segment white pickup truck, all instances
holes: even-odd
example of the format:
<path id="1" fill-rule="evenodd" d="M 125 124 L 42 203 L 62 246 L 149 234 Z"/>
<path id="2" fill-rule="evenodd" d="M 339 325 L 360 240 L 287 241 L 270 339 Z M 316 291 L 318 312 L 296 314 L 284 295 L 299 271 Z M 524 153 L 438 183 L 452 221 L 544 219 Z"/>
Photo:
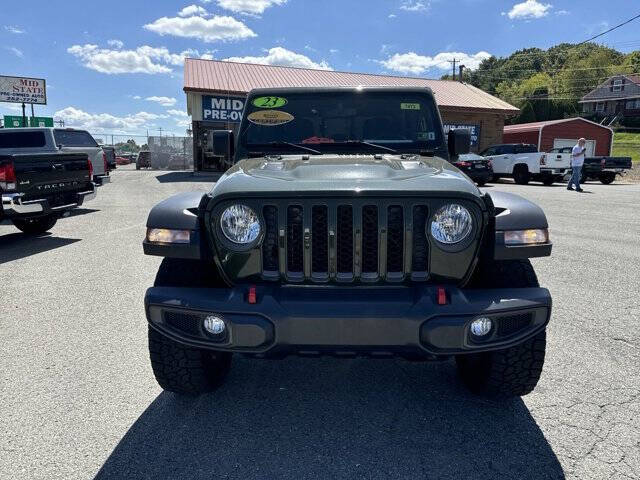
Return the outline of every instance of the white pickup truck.
<path id="1" fill-rule="evenodd" d="M 503 144 L 491 146 L 480 154 L 491 161 L 494 173 L 493 182 L 502 177 L 512 177 L 517 184 L 525 185 L 531 181 L 539 181 L 546 185 L 550 185 L 563 179 L 570 169 L 570 160 L 565 156 L 551 155 L 543 152 L 539 152 L 536 146 L 532 144 Z"/>

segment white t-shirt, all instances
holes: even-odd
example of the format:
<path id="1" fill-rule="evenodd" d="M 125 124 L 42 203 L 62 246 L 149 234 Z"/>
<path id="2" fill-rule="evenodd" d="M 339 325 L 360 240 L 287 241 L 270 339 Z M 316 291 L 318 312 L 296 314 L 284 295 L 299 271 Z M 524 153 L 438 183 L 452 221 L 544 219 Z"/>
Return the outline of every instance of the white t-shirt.
<path id="1" fill-rule="evenodd" d="M 575 145 L 572 150 L 571 166 L 583 166 L 585 157 L 585 153 L 581 150 L 584 150 L 579 145 Z"/>

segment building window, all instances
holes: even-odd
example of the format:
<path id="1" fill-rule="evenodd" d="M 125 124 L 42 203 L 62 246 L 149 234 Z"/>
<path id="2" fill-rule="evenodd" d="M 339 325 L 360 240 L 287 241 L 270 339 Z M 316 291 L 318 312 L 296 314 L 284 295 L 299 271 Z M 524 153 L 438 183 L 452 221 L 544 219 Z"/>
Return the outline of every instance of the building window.
<path id="1" fill-rule="evenodd" d="M 614 92 L 618 92 L 621 91 L 622 87 L 622 80 L 620 79 L 616 79 L 618 80 L 614 80 L 613 85 L 613 90 Z"/>
<path id="2" fill-rule="evenodd" d="M 626 102 L 626 109 L 629 110 L 635 109 L 635 101 L 633 100 L 631 100 Z"/>
<path id="3" fill-rule="evenodd" d="M 596 105 L 596 112 L 603 112 L 605 108 L 605 102 L 597 102 Z"/>

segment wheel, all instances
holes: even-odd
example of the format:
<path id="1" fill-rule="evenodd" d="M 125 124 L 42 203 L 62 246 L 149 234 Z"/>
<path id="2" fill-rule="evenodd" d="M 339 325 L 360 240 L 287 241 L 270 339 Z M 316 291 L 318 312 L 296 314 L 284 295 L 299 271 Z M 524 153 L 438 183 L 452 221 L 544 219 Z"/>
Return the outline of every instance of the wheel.
<path id="1" fill-rule="evenodd" d="M 530 178 L 530 174 L 527 166 L 523 165 L 517 165 L 514 169 L 513 175 L 515 183 L 521 185 L 525 185 L 529 183 Z"/>
<path id="2" fill-rule="evenodd" d="M 42 217 L 22 219 L 13 219 L 12 221 L 15 227 L 27 234 L 32 235 L 39 235 L 44 233 L 51 229 L 57 223 L 57 217 L 53 216 L 45 216 L 47 217 Z"/>
<path id="3" fill-rule="evenodd" d="M 233 354 L 226 352 L 219 352 L 187 346 L 169 339 L 149 325 L 148 330 L 149 351 L 152 369 L 157 382 L 164 390 L 187 395 L 197 395 L 213 391 L 222 384 L 230 369 Z M 153 286 L 192 287 L 209 287 L 221 285 L 221 279 L 210 273 L 216 269 L 201 261 L 165 258 L 161 264 Z"/>
<path id="4" fill-rule="evenodd" d="M 581 174 L 580 183 L 583 184 L 587 182 L 589 178 L 587 174 L 586 173 L 583 173 Z"/>
<path id="5" fill-rule="evenodd" d="M 501 177 L 498 175 L 493 175 L 492 180 L 491 178 L 492 183 L 498 183 Z"/>
<path id="6" fill-rule="evenodd" d="M 136 170 L 140 170 L 140 168 L 141 168 L 139 163 L 136 163 Z"/>
<path id="7" fill-rule="evenodd" d="M 472 392 L 486 396 L 502 398 L 525 395 L 533 391 L 539 380 L 543 368 L 546 345 L 546 332 L 543 330 L 532 338 L 514 347 L 496 351 L 456 356 L 457 371 L 462 381 Z M 493 288 L 530 288 L 539 286 L 536 274 L 529 260 L 510 260 L 482 264 L 472 280 L 472 287 Z"/>
<path id="8" fill-rule="evenodd" d="M 542 179 L 542 183 L 546 186 L 550 186 L 554 184 L 556 181 L 557 180 L 556 177 L 552 176 L 547 176 Z"/>
<path id="9" fill-rule="evenodd" d="M 606 185 L 610 184 L 615 180 L 616 174 L 613 172 L 604 172 L 600 174 L 599 179 L 601 183 Z"/>

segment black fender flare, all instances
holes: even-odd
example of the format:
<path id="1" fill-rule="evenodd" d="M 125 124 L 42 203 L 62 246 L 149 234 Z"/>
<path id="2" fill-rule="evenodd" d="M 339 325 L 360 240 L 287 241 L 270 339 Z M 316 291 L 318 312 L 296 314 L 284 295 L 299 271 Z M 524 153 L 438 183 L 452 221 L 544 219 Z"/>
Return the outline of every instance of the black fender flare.
<path id="1" fill-rule="evenodd" d="M 145 238 L 143 244 L 144 254 L 151 255 L 176 258 L 197 259 L 205 258 L 203 250 L 200 218 L 198 214 L 201 201 L 206 194 L 201 191 L 196 192 L 188 192 L 177 194 L 159 203 L 152 208 L 148 216 L 146 225 L 147 229 L 154 228 L 177 230 L 190 230 L 190 244 L 169 244 L 151 243 Z"/>
<path id="2" fill-rule="evenodd" d="M 548 243 L 525 246 L 506 246 L 504 240 L 504 231 L 539 229 L 547 230 L 549 226 L 545 213 L 538 205 L 518 195 L 497 191 L 488 192 L 494 207 L 495 215 L 495 235 L 494 260 L 528 258 L 546 256 L 551 255 L 552 244 L 550 240 Z"/>

